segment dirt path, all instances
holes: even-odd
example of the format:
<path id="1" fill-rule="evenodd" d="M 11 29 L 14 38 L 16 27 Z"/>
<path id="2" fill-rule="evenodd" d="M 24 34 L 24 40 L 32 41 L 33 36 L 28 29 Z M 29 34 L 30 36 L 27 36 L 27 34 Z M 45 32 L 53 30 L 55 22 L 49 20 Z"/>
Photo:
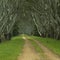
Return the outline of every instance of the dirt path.
<path id="1" fill-rule="evenodd" d="M 46 47 L 36 40 L 34 40 L 40 47 L 43 51 L 47 59 L 48 60 L 60 60 L 60 59 L 57 55 L 52 52 Z"/>
<path id="2" fill-rule="evenodd" d="M 21 54 L 18 58 L 18 60 L 40 60 L 40 57 L 39 56 L 35 51 L 28 40 L 24 37 L 23 38 L 25 41 L 25 43 L 22 55 Z"/>

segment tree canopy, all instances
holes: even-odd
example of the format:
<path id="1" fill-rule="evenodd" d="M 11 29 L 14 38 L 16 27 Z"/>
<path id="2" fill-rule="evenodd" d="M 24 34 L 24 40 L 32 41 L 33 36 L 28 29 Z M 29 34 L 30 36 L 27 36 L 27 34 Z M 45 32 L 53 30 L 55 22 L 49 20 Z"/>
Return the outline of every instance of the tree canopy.
<path id="1" fill-rule="evenodd" d="M 11 33 L 13 36 L 13 32 L 14 34 L 16 29 L 16 32 L 18 32 L 18 34 L 22 34 L 25 33 L 26 34 L 33 35 L 37 33 L 40 33 L 38 35 L 42 36 L 43 37 L 49 37 L 57 39 L 60 39 L 60 0 L 0 0 L 0 37 L 2 35 Z"/>

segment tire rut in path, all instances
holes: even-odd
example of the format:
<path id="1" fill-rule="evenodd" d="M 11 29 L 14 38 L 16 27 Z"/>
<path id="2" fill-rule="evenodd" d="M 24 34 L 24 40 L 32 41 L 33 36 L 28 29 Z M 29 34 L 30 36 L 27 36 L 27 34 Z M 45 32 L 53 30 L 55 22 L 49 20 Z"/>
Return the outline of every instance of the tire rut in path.
<path id="1" fill-rule="evenodd" d="M 38 44 L 43 51 L 45 55 L 47 60 L 60 60 L 60 59 L 57 55 L 52 52 L 46 47 L 38 41 L 36 40 L 32 40 L 34 41 Z"/>
<path id="2" fill-rule="evenodd" d="M 40 60 L 40 59 L 39 55 L 35 52 L 29 41 L 24 37 L 22 38 L 25 40 L 25 44 L 24 47 L 23 52 L 18 58 L 18 60 Z"/>

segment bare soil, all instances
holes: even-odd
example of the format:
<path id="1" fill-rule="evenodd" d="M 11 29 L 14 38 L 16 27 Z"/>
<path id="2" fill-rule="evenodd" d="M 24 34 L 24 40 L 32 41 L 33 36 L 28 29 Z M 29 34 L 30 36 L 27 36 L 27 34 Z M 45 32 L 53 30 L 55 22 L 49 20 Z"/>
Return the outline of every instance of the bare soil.
<path id="1" fill-rule="evenodd" d="M 31 45 L 29 41 L 24 37 L 22 38 L 25 40 L 25 44 L 24 47 L 23 52 L 18 58 L 18 60 L 40 60 L 40 56 L 36 53 L 34 49 Z"/>
<path id="2" fill-rule="evenodd" d="M 46 58 L 42 58 L 39 54 L 41 53 L 38 54 L 35 50 L 33 46 L 31 44 L 29 40 L 25 37 L 22 38 L 25 40 L 25 44 L 23 49 L 23 53 L 22 54 L 18 56 L 18 60 L 60 60 L 60 57 L 59 59 L 58 55 L 55 54 L 45 46 L 38 41 L 36 40 L 32 40 L 35 41 L 38 45 L 38 47 L 39 45 L 42 50 L 45 57 Z"/>

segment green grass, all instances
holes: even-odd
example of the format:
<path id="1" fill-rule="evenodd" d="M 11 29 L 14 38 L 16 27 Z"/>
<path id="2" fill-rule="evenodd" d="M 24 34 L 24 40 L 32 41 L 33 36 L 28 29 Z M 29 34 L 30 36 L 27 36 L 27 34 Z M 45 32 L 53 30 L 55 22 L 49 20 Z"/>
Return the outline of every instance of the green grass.
<path id="1" fill-rule="evenodd" d="M 37 52 L 41 52 L 42 54 L 42 49 L 39 47 L 37 43 L 30 39 L 31 42 Z"/>
<path id="2" fill-rule="evenodd" d="M 57 41 L 57 40 L 50 38 L 45 38 L 33 36 L 30 37 L 33 38 L 39 41 L 46 46 L 52 51 L 60 56 L 60 40 Z"/>
<path id="3" fill-rule="evenodd" d="M 29 40 L 34 48 L 36 52 L 38 52 L 41 58 L 41 60 L 43 60 L 47 57 L 44 55 L 44 53 L 38 44 L 34 41 L 33 40 L 32 38 L 28 37 Z"/>
<path id="4" fill-rule="evenodd" d="M 0 44 L 0 60 L 17 60 L 17 56 L 22 52 L 22 50 L 24 43 L 23 39 L 19 36 L 15 37 L 13 37 L 10 41 L 6 41 L 6 42 Z"/>

